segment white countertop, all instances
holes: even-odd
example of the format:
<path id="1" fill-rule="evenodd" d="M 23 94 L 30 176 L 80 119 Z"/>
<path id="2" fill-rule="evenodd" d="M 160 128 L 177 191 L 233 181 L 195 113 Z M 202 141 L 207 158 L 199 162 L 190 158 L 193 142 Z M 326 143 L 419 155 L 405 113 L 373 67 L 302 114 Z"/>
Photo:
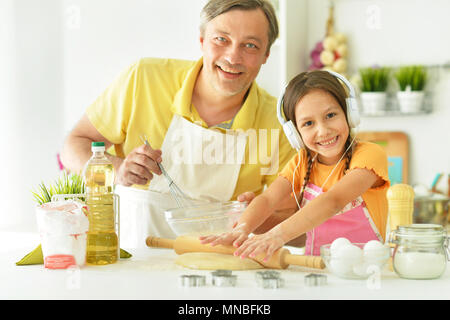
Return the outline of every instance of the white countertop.
<path id="1" fill-rule="evenodd" d="M 255 279 L 255 271 L 233 271 L 238 276 L 236 287 L 224 288 L 212 286 L 210 271 L 201 271 L 182 268 L 172 263 L 177 256 L 172 250 L 147 248 L 127 251 L 133 254 L 132 258 L 119 261 L 115 264 L 104 266 L 84 266 L 77 269 L 55 270 L 45 269 L 42 265 L 16 266 L 15 263 L 39 244 L 38 233 L 2 231 L 0 235 L 0 299 L 144 299 L 167 300 L 280 300 L 333 299 L 450 299 L 450 267 L 440 279 L 432 280 L 410 280 L 402 279 L 386 268 L 379 277 L 373 276 L 367 280 L 348 280 L 337 278 L 326 270 L 318 271 L 327 275 L 327 285 L 320 287 L 308 287 L 304 285 L 304 276 L 317 270 L 291 266 L 281 272 L 285 282 L 285 287 L 278 289 L 264 289 L 257 287 Z M 207 276 L 207 286 L 195 288 L 179 286 L 179 277 L 183 274 L 202 274 Z"/>

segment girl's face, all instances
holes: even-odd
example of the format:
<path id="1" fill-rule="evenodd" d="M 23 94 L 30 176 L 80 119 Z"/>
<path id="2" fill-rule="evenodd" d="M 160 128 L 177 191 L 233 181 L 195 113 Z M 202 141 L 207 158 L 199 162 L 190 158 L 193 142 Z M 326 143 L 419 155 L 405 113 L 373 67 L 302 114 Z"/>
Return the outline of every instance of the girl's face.
<path id="1" fill-rule="evenodd" d="M 295 108 L 295 112 L 297 127 L 304 143 L 313 153 L 318 155 L 318 161 L 327 165 L 331 165 L 338 162 L 344 151 L 346 141 L 349 135 L 349 127 L 347 123 L 345 113 L 335 98 L 326 91 L 318 89 L 314 89 L 300 99 Z"/>

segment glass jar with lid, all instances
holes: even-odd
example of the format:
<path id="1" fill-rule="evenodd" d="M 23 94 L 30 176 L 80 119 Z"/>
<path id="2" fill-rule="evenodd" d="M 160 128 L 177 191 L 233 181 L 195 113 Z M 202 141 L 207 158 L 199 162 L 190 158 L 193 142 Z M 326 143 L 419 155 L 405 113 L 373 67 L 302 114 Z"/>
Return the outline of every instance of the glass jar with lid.
<path id="1" fill-rule="evenodd" d="M 390 237 L 390 242 L 396 245 L 393 254 L 393 264 L 394 270 L 400 277 L 408 279 L 433 279 L 438 278 L 445 272 L 448 257 L 447 253 L 448 247 L 448 241 L 446 231 L 443 226 L 434 224 L 411 224 L 398 226 L 396 230 L 391 232 Z"/>

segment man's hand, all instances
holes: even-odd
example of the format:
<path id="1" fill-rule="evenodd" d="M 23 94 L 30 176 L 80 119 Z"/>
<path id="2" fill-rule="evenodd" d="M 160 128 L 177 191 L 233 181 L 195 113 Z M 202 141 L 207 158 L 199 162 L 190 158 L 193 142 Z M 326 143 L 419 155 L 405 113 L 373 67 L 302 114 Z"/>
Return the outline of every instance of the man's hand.
<path id="1" fill-rule="evenodd" d="M 153 173 L 159 175 L 162 173 L 157 164 L 162 161 L 161 156 L 162 152 L 159 150 L 155 150 L 147 145 L 141 145 L 133 150 L 121 163 L 116 176 L 116 183 L 126 186 L 130 186 L 134 184 L 144 185 L 153 178 Z"/>

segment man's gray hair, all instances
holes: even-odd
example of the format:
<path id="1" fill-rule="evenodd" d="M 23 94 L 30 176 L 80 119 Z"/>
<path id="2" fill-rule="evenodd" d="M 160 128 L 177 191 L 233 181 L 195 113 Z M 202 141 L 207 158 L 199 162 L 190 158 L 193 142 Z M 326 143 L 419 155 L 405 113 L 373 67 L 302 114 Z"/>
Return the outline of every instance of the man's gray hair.
<path id="1" fill-rule="evenodd" d="M 278 22 L 275 11 L 271 3 L 266 0 L 211 0 L 203 7 L 200 17 L 201 18 L 200 29 L 201 35 L 203 36 L 207 23 L 216 17 L 233 9 L 248 10 L 254 10 L 260 8 L 264 13 L 269 23 L 268 36 L 269 41 L 267 51 L 268 53 L 274 41 L 278 38 L 279 32 Z"/>

